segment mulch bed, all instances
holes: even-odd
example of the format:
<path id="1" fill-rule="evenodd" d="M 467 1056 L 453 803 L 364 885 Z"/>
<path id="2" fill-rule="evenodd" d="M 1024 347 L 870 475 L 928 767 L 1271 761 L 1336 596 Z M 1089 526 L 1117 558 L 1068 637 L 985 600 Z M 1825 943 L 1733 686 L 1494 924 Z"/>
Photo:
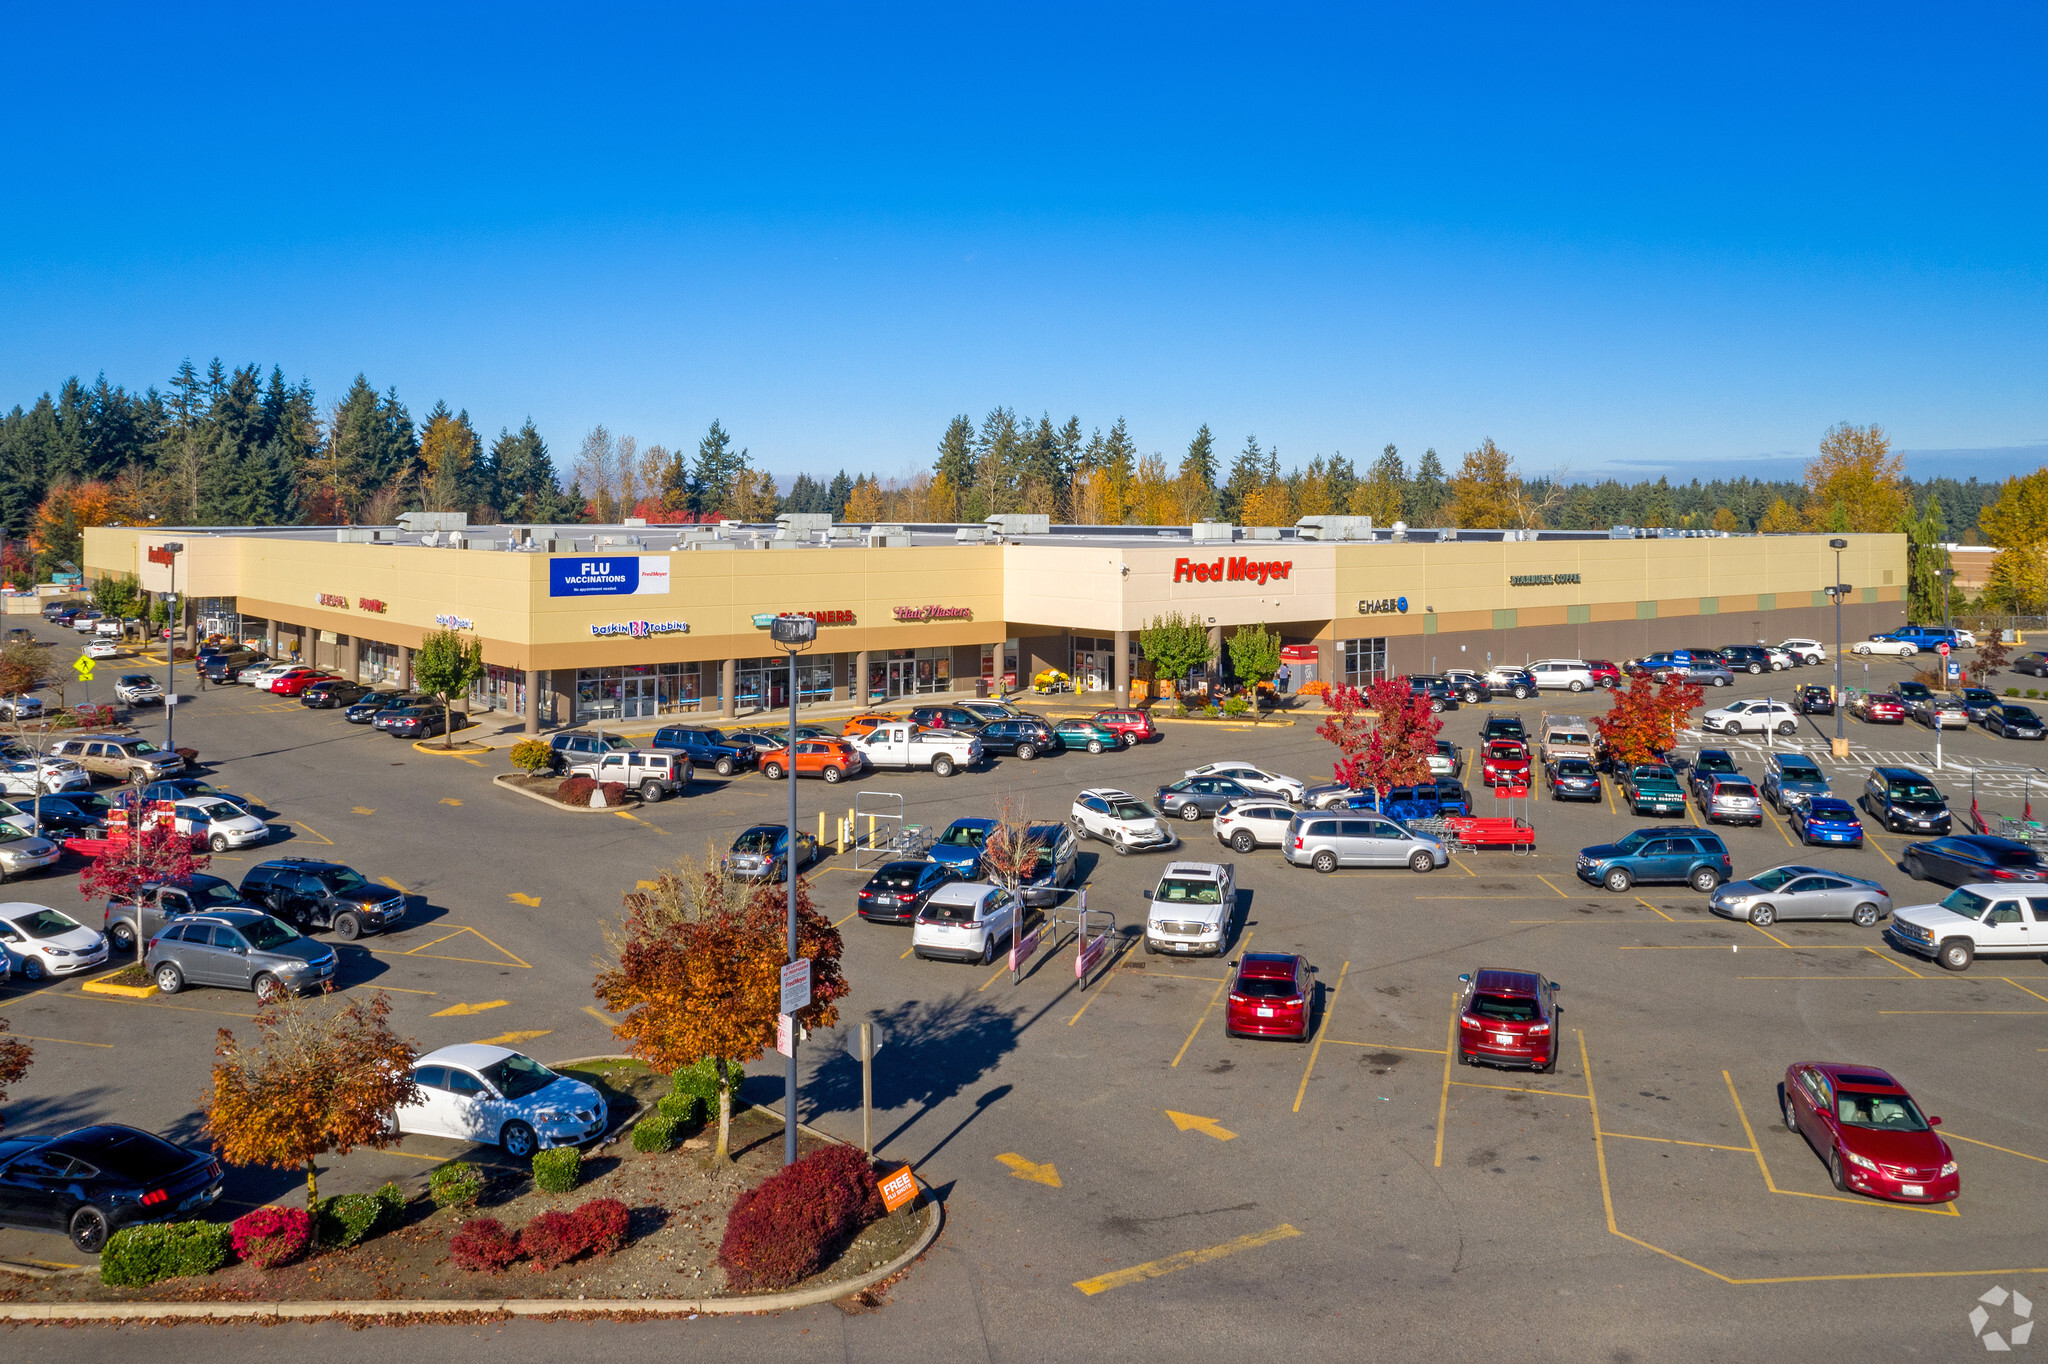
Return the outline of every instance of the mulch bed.
<path id="1" fill-rule="evenodd" d="M 581 810 L 588 807 L 583 805 L 563 803 L 555 798 L 555 792 L 566 778 L 553 775 L 530 775 L 521 773 L 503 775 L 493 779 L 499 784 L 529 793 L 565 809 Z M 629 794 L 625 802 L 607 808 L 618 809 L 629 803 L 637 803 L 637 794 Z"/>
<path id="2" fill-rule="evenodd" d="M 716 1120 L 670 1153 L 636 1153 L 625 1134 L 600 1154 L 586 1155 L 582 1183 L 567 1195 L 539 1192 L 523 1169 L 491 1168 L 492 1180 L 476 1208 L 437 1210 L 423 1196 L 408 1204 L 403 1224 L 347 1250 L 324 1251 L 267 1272 L 237 1263 L 203 1278 L 169 1280 L 141 1288 L 110 1287 L 82 1274 L 14 1285 L 0 1280 L 0 1302 L 152 1302 L 425 1299 L 467 1301 L 509 1298 L 623 1299 L 721 1296 L 727 1291 L 717 1255 L 727 1213 L 738 1196 L 782 1167 L 783 1127 L 773 1114 L 744 1108 L 733 1115 L 730 1146 L 737 1160 L 715 1161 Z M 449 1258 L 448 1239 L 466 1219 L 492 1216 L 515 1232 L 537 1215 L 606 1197 L 620 1199 L 631 1211 L 627 1245 L 607 1259 L 587 1257 L 547 1272 L 523 1260 L 496 1274 L 461 1270 Z M 794 1287 L 802 1289 L 851 1280 L 899 1257 L 915 1242 L 927 1215 L 914 1204 L 867 1227 L 826 1270 Z M 602 1085 L 623 1114 L 637 1101 L 667 1091 L 667 1080 L 632 1063 L 604 1062 L 559 1069 Z M 821 1149 L 828 1143 L 800 1134 L 799 1155 Z"/>

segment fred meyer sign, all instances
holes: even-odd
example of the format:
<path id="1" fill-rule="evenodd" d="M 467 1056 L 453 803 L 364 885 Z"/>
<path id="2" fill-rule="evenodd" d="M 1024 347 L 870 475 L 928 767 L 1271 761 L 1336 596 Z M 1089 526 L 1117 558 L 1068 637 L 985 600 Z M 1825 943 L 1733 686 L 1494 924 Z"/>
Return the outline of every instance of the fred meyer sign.
<path id="1" fill-rule="evenodd" d="M 1207 562 L 1176 558 L 1172 582 L 1250 582 L 1263 584 L 1270 580 L 1283 580 L 1289 577 L 1293 561 L 1257 561 L 1242 557 L 1226 557 Z"/>
<path id="2" fill-rule="evenodd" d="M 549 596 L 554 597 L 633 595 L 667 595 L 670 585 L 670 557 L 665 555 L 593 555 L 585 557 L 555 557 L 550 559 Z"/>

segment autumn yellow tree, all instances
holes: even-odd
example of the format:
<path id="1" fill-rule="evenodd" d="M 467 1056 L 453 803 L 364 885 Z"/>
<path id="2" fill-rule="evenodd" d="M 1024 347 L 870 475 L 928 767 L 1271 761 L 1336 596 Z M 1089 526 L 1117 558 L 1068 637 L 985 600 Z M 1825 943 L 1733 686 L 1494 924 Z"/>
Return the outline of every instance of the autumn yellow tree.
<path id="1" fill-rule="evenodd" d="M 1739 529 L 1739 524 L 1735 516 L 1730 509 L 1723 507 L 1716 510 L 1711 521 L 1711 529 L 1720 532 L 1734 532 Z"/>
<path id="2" fill-rule="evenodd" d="M 1119 525 L 1124 519 L 1123 501 L 1109 471 L 1098 467 L 1076 479 L 1072 494 L 1073 517 L 1077 523 L 1091 525 Z"/>
<path id="3" fill-rule="evenodd" d="M 1128 515 L 1135 524 L 1155 526 L 1173 524 L 1178 518 L 1179 505 L 1174 482 L 1168 475 L 1163 456 L 1155 453 L 1140 458 L 1131 490 Z"/>
<path id="4" fill-rule="evenodd" d="M 229 1163 L 305 1170 L 309 1213 L 317 1204 L 317 1157 L 330 1153 L 344 1155 L 357 1146 L 383 1147 L 397 1143 L 400 1134 L 386 1122 L 393 1109 L 419 1098 L 411 1073 L 416 1048 L 388 1028 L 389 998 L 381 992 L 368 1001 L 353 999 L 346 1003 L 285 993 L 264 1004 L 255 1016 L 258 1044 L 245 1048 L 228 1029 L 219 1030 L 211 1090 L 204 1100 L 204 1129 L 221 1158 Z"/>
<path id="5" fill-rule="evenodd" d="M 925 495 L 924 520 L 942 523 L 956 522 L 959 517 L 959 491 L 948 474 L 941 472 L 932 478 Z"/>
<path id="6" fill-rule="evenodd" d="M 1802 515 L 1807 530 L 1832 533 L 1898 531 L 1912 510 L 1904 485 L 1904 457 L 1890 453 L 1889 436 L 1876 423 L 1863 428 L 1840 422 L 1822 437 L 1817 458 L 1805 470 L 1806 495 Z"/>
<path id="7" fill-rule="evenodd" d="M 1800 532 L 1804 527 L 1799 511 L 1783 498 L 1774 500 L 1759 521 L 1758 532 L 1765 534 L 1786 534 Z"/>
<path id="8" fill-rule="evenodd" d="M 775 1042 L 780 1004 L 780 971 L 786 960 L 786 886 L 782 880 L 752 885 L 736 880 L 715 857 L 702 864 L 686 857 L 658 876 L 650 889 L 625 896 L 626 919 L 604 933 L 613 960 L 597 974 L 593 990 L 607 1008 L 623 1015 L 612 1027 L 631 1054 L 659 1070 L 673 1071 L 709 1058 L 716 1062 L 719 1102 L 718 1157 L 728 1156 L 731 1095 L 743 1068 Z M 840 934 L 812 905 L 805 881 L 797 887 L 798 955 L 812 962 L 812 1004 L 795 1017 L 813 1029 L 837 1024 L 837 1003 L 849 990 L 838 963 L 844 946 Z"/>
<path id="9" fill-rule="evenodd" d="M 1297 518 L 1330 514 L 1336 511 L 1329 464 L 1318 454 L 1293 480 L 1293 515 Z"/>
<path id="10" fill-rule="evenodd" d="M 1509 528 L 1519 524 L 1520 479 L 1513 473 L 1512 458 L 1487 437 L 1476 449 L 1465 454 L 1460 472 L 1450 480 L 1451 495 L 1450 520 L 1460 528 Z"/>
<path id="11" fill-rule="evenodd" d="M 722 507 L 730 518 L 743 522 L 772 522 L 779 510 L 780 498 L 773 476 L 764 471 L 743 467 L 734 475 Z"/>
<path id="12" fill-rule="evenodd" d="M 880 494 L 874 478 L 863 474 L 854 481 L 843 516 L 844 521 L 870 524 L 883 520 L 885 515 Z"/>
<path id="13" fill-rule="evenodd" d="M 1267 480 L 1243 497 L 1239 514 L 1240 521 L 1246 526 L 1286 526 L 1294 523 L 1288 490 L 1285 484 L 1277 480 Z"/>
<path id="14" fill-rule="evenodd" d="M 1986 579 L 1986 596 L 2012 612 L 2033 612 L 2048 598 L 2048 467 L 2026 475 L 2006 479 L 1997 498 L 1980 512 L 1979 525 L 1986 539 L 1999 550 Z"/>

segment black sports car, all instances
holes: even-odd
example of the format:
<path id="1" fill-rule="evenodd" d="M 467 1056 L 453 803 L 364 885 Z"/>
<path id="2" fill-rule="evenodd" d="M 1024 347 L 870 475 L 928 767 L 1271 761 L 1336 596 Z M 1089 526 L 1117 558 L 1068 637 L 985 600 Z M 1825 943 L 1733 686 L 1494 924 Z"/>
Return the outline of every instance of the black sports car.
<path id="1" fill-rule="evenodd" d="M 24 1228 L 65 1231 L 80 1252 L 99 1253 L 110 1234 L 126 1225 L 188 1215 L 211 1204 L 221 1193 L 223 1170 L 213 1156 L 185 1149 L 141 1129 L 107 1123 L 83 1128 L 55 1137 L 0 1137 L 0 1221 Z"/>

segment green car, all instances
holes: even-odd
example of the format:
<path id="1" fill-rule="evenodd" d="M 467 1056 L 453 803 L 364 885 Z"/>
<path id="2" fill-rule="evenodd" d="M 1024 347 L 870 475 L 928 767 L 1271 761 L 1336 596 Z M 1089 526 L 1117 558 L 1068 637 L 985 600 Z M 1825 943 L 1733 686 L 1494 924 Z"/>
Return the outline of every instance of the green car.
<path id="1" fill-rule="evenodd" d="M 1066 720 L 1053 726 L 1054 736 L 1063 750 L 1085 750 L 1091 753 L 1118 750 L 1122 745 L 1121 736 L 1114 730 L 1088 720 Z"/>
<path id="2" fill-rule="evenodd" d="M 1669 766 L 1661 764 L 1639 764 L 1629 769 L 1621 781 L 1621 787 L 1632 814 L 1661 814 L 1683 815 L 1687 805 L 1675 773 Z"/>

